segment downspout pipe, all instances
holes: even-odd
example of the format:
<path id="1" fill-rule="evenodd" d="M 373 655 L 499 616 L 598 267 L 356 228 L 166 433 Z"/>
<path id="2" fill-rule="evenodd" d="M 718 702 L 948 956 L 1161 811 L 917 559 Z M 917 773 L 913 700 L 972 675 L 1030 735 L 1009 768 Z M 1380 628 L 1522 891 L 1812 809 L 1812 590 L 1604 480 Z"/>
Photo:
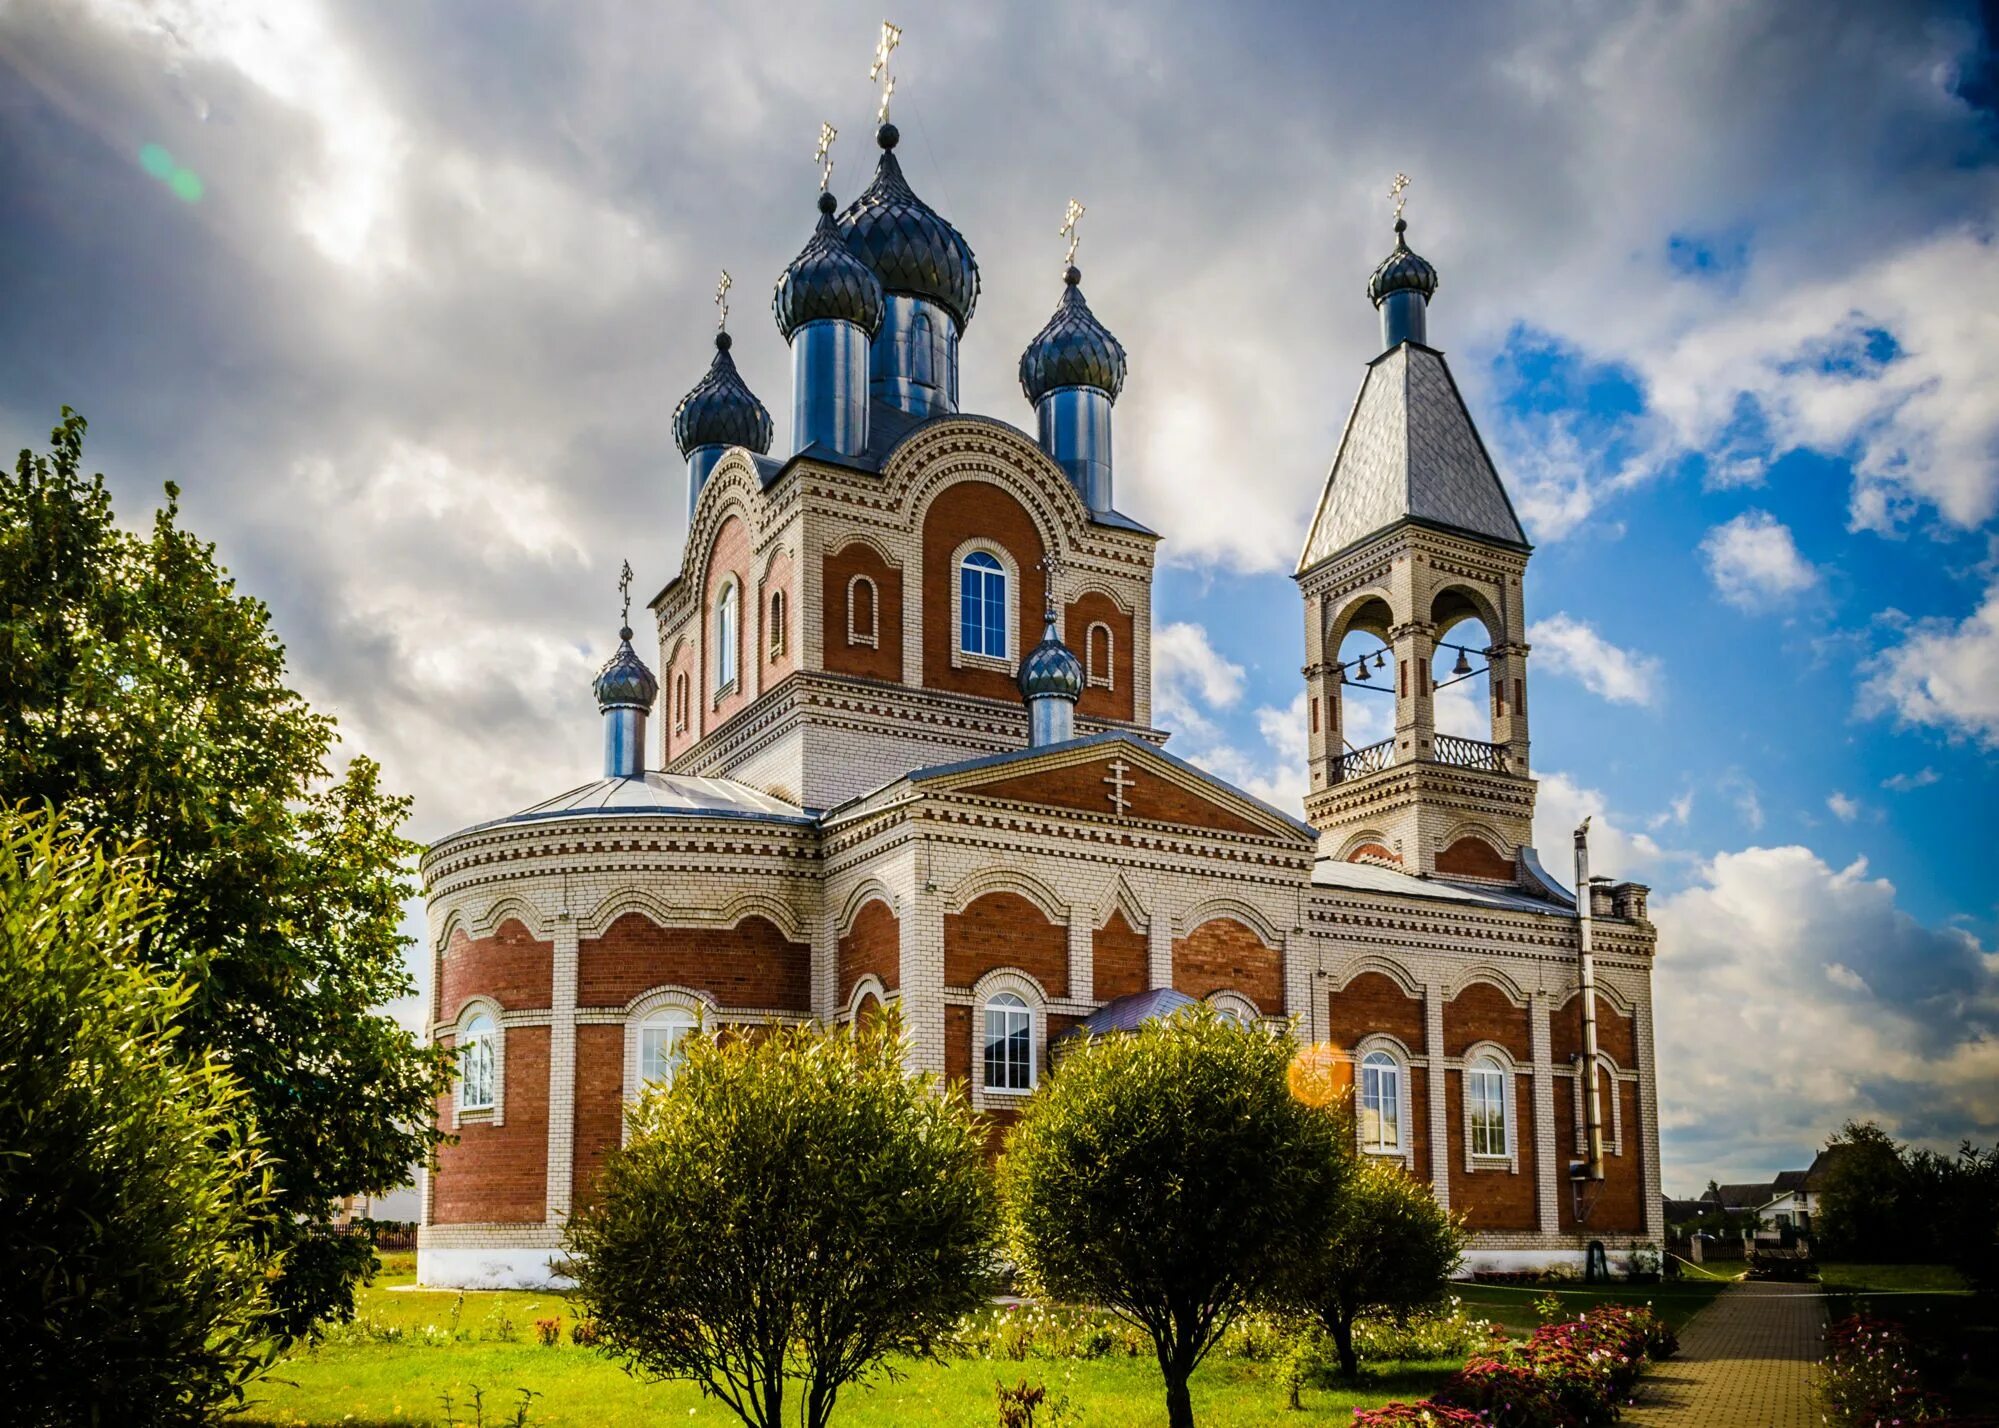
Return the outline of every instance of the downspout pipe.
<path id="1" fill-rule="evenodd" d="M 1593 916 L 1593 891 L 1590 879 L 1588 840 L 1589 818 L 1585 818 L 1574 834 L 1579 930 L 1579 974 L 1581 997 L 1582 1065 L 1577 1069 L 1584 1078 L 1584 1099 L 1585 1158 L 1572 1169 L 1572 1178 L 1600 1182 L 1604 1179 L 1602 1119 L 1598 1084 L 1599 1050 L 1592 932 Z"/>

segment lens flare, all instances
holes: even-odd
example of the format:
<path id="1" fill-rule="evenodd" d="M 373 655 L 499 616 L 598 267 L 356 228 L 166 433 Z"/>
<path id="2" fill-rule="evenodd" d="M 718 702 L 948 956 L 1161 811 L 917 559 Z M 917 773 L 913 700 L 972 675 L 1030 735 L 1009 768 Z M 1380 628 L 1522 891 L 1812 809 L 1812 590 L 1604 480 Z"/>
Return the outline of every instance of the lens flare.
<path id="1" fill-rule="evenodd" d="M 1304 1104 L 1316 1107 L 1331 1106 L 1351 1093 L 1353 1078 L 1352 1064 L 1340 1049 L 1328 1043 L 1320 1043 L 1300 1049 L 1287 1069 L 1289 1088 L 1294 1098 Z"/>
<path id="2" fill-rule="evenodd" d="M 152 176 L 163 181 L 170 180 L 178 166 L 169 151 L 162 144 L 148 143 L 139 150 L 139 161 L 143 169 Z"/>
<path id="3" fill-rule="evenodd" d="M 155 142 L 149 142 L 140 148 L 138 156 L 140 165 L 146 173 L 165 184 L 178 198 L 189 203 L 199 202 L 205 192 L 203 181 L 193 170 L 179 164 L 165 147 Z"/>

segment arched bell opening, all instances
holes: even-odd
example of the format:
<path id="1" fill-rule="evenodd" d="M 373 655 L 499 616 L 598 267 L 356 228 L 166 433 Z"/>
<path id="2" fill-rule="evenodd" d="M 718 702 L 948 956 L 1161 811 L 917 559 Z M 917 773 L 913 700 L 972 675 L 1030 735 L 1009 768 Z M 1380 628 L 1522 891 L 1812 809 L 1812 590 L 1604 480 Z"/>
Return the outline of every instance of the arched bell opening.
<path id="1" fill-rule="evenodd" d="M 1335 614 L 1324 641 L 1328 656 L 1327 704 L 1331 713 L 1328 748 L 1342 777 L 1351 777 L 1392 761 L 1385 745 L 1392 745 L 1396 721 L 1397 664 L 1388 634 L 1396 621 L 1386 599 L 1368 595 Z"/>
<path id="2" fill-rule="evenodd" d="M 1435 593 L 1430 608 L 1434 645 L 1430 667 L 1435 735 L 1432 755 L 1438 762 L 1499 772 L 1510 772 L 1507 745 L 1515 727 L 1509 722 L 1508 677 L 1519 660 L 1501 648 L 1502 619 L 1485 592 L 1466 586 L 1449 586 Z"/>

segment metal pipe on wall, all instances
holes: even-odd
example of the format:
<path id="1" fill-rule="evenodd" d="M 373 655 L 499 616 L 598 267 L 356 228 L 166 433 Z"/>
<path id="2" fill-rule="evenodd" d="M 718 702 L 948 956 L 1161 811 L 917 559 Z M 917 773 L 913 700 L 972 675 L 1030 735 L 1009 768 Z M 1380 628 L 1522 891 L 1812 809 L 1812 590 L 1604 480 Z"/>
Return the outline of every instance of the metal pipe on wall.
<path id="1" fill-rule="evenodd" d="M 1585 1079 L 1583 1100 L 1585 1120 L 1585 1155 L 1578 1178 L 1601 1182 L 1604 1178 L 1602 1122 L 1598 1080 L 1599 1055 L 1592 936 L 1593 893 L 1589 873 L 1588 832 L 1590 819 L 1586 817 L 1575 833 L 1576 886 L 1579 918 L 1582 1060 L 1579 1072 Z"/>

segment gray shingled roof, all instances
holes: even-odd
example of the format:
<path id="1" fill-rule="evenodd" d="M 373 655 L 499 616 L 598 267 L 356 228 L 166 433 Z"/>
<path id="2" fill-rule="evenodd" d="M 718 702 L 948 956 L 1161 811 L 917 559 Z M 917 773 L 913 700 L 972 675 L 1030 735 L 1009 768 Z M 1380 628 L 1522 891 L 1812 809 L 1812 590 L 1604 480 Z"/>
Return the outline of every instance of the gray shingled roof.
<path id="1" fill-rule="evenodd" d="M 1440 352 L 1406 342 L 1373 361 L 1344 431 L 1299 567 L 1301 571 L 1375 533 L 1408 518 L 1520 546 L 1528 545 L 1525 534 Z"/>

